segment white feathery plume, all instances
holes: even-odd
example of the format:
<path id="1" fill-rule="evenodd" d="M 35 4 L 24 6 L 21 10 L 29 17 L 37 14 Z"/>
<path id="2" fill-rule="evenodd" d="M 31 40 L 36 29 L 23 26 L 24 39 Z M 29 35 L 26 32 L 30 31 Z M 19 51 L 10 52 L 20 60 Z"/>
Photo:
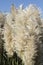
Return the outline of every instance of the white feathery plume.
<path id="1" fill-rule="evenodd" d="M 10 24 L 5 23 L 4 28 L 4 42 L 5 40 L 4 47 L 5 51 L 6 49 L 7 55 L 10 56 L 8 57 L 13 56 L 14 44 L 14 42 L 13 35 L 14 37 L 12 29 L 9 25 Z"/>
<path id="2" fill-rule="evenodd" d="M 17 13 L 15 17 L 13 17 L 13 15 L 12 14 L 7 16 L 6 21 L 7 23 L 5 24 L 5 26 L 4 26 L 4 39 L 5 39 L 5 44 L 4 44 L 4 47 L 7 52 L 8 56 L 12 56 L 14 51 L 15 52 L 15 50 L 18 55 L 22 59 L 25 65 L 34 65 L 35 61 L 33 60 L 35 58 L 34 55 L 36 55 L 37 51 L 36 49 L 37 47 L 35 40 L 37 41 L 35 37 L 37 35 L 40 33 L 40 28 L 38 22 L 37 22 L 36 18 L 38 16 L 38 13 L 37 10 L 33 12 L 34 14 L 33 14 L 30 17 L 28 15 L 32 13 L 31 7 L 29 8 L 29 11 L 26 10 L 26 11 L 25 10 L 20 11 L 18 10 L 18 12 L 21 12 L 17 14 Z M 14 21 L 12 21 L 12 17 L 14 18 Z M 15 13 L 14 11 L 13 13 Z M 13 25 L 12 22 L 13 22 Z M 25 13 L 25 12 L 27 12 Z M 34 17 L 36 17 L 34 18 Z M 24 11 L 25 11 L 25 12 Z"/>
<path id="3" fill-rule="evenodd" d="M 15 19 L 15 28 L 14 29 L 16 33 L 16 35 L 15 35 L 15 48 L 16 48 L 16 52 L 20 58 L 21 57 L 25 65 L 27 64 L 27 65 L 33 65 L 35 62 L 31 59 L 34 58 L 33 56 L 34 56 L 34 54 L 36 54 L 37 51 L 35 50 L 38 47 L 35 45 L 35 35 L 38 35 L 40 31 L 39 27 L 37 29 L 35 27 L 38 26 L 38 24 L 37 21 L 33 22 L 33 20 L 31 20 L 30 18 L 29 19 L 28 18 L 26 19 L 26 17 L 25 17 L 26 15 L 24 13 L 19 14 L 16 16 L 16 19 Z M 36 31 L 36 30 L 38 30 Z M 21 15 L 21 16 L 20 16 Z M 28 20 L 27 20 L 28 19 Z"/>

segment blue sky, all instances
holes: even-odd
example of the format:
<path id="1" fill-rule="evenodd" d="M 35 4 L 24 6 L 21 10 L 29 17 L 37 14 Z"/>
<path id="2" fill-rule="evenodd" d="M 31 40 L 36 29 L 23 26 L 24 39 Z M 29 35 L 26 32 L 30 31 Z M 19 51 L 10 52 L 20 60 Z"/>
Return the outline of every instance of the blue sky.
<path id="1" fill-rule="evenodd" d="M 43 0 L 0 0 L 0 11 L 5 12 L 11 11 L 10 10 L 11 4 L 13 4 L 17 7 L 19 7 L 20 4 L 23 4 L 24 6 L 25 7 L 29 5 L 30 4 L 36 4 L 36 6 L 41 8 L 42 12 L 43 10 Z"/>

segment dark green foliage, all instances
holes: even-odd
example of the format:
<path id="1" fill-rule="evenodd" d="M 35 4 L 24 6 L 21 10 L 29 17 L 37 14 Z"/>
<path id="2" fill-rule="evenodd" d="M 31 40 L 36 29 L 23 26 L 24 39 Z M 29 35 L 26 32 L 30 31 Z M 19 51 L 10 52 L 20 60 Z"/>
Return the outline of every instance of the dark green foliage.
<path id="1" fill-rule="evenodd" d="M 37 52 L 38 55 L 35 60 L 36 61 L 35 65 L 43 65 L 43 32 L 40 34 L 40 38 L 39 38 L 38 53 Z M 43 30 L 42 30 L 43 31 Z"/>
<path id="2" fill-rule="evenodd" d="M 22 60 L 18 57 L 16 53 L 14 53 L 13 57 L 10 57 L 10 58 L 7 56 L 5 51 L 3 49 L 3 54 L 1 54 L 0 59 L 0 65 L 23 65 Z"/>

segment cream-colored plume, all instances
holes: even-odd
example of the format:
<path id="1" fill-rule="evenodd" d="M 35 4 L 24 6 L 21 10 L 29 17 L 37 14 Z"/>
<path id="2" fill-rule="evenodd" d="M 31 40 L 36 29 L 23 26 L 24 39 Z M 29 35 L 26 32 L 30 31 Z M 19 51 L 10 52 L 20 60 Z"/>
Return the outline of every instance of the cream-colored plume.
<path id="1" fill-rule="evenodd" d="M 5 51 L 6 49 L 7 54 L 9 57 L 13 56 L 14 46 L 14 41 L 13 37 L 14 35 L 12 29 L 7 22 L 6 24 L 5 22 L 4 29 L 4 41 L 5 39 L 4 47 Z"/>
<path id="2" fill-rule="evenodd" d="M 36 36 L 38 36 L 40 32 L 40 28 L 37 19 L 36 18 L 39 18 L 39 15 L 38 14 L 40 14 L 38 13 L 37 9 L 35 9 L 33 8 L 33 5 L 31 5 L 29 8 L 25 10 L 24 8 L 23 10 L 18 10 L 18 13 L 16 13 L 16 15 L 13 17 L 13 12 L 15 14 L 15 11 L 12 11 L 12 13 L 11 13 L 6 16 L 6 22 L 4 27 L 4 39 L 5 39 L 5 44 L 4 44 L 4 47 L 8 55 L 8 56 L 12 56 L 14 51 L 15 52 L 15 50 L 19 57 L 23 60 L 24 65 L 34 65 L 35 61 L 33 60 L 35 58 L 34 55 L 36 55 L 37 51 L 36 49 L 37 48 L 36 42 L 38 41 L 36 40 Z M 37 41 L 35 42 L 35 40 Z M 32 7 L 32 10 L 31 7 Z M 36 10 L 34 11 L 34 10 Z M 21 12 L 19 13 L 19 12 Z M 13 10 L 13 9 L 12 9 Z M 33 11 L 33 12 L 32 11 Z M 32 13 L 32 14 L 31 13 Z M 31 15 L 30 15 L 31 14 Z M 29 16 L 28 15 L 29 15 Z M 14 19 L 14 20 L 13 20 Z"/>

